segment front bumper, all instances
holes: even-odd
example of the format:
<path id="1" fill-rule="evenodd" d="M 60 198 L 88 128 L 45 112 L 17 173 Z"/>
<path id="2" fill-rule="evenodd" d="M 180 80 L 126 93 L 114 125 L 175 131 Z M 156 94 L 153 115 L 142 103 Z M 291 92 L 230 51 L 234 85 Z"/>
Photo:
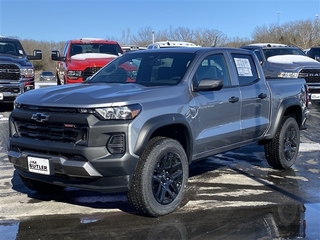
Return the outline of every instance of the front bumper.
<path id="1" fill-rule="evenodd" d="M 320 102 L 320 85 L 308 85 L 309 91 L 309 99 L 314 102 Z"/>
<path id="2" fill-rule="evenodd" d="M 117 192 L 124 192 L 128 190 L 131 182 L 131 170 L 126 173 L 126 168 L 133 169 L 135 168 L 128 165 L 134 165 L 135 161 L 129 155 L 115 161 L 103 161 L 98 164 L 98 166 L 95 166 L 89 162 L 82 162 L 70 160 L 57 156 L 52 156 L 23 152 L 21 153 L 13 151 L 9 151 L 8 155 L 10 163 L 13 163 L 15 168 L 19 174 L 26 178 L 57 185 L 68 187 L 73 187 L 93 191 L 106 193 Z M 31 156 L 48 159 L 50 168 L 50 175 L 37 174 L 29 171 L 27 158 Z M 99 171 L 99 166 L 110 171 L 109 176 L 103 176 Z M 119 172 L 119 174 L 115 173 Z"/>
<path id="3" fill-rule="evenodd" d="M 1 94 L 0 100 L 0 104 L 1 102 L 6 103 L 12 102 L 16 99 L 15 98 L 19 96 L 23 90 L 21 86 L 23 85 L 19 84 L 1 84 L 0 82 L 0 96 Z"/>
<path id="4" fill-rule="evenodd" d="M 9 126 L 8 157 L 10 162 L 13 163 L 17 171 L 24 177 L 40 181 L 58 185 L 102 192 L 121 192 L 129 189 L 131 177 L 135 170 L 138 160 L 138 156 L 133 156 L 129 153 L 127 141 L 129 121 L 101 121 L 89 114 L 72 114 L 56 112 L 47 112 L 50 114 L 49 121 L 44 123 L 33 120 L 34 112 L 15 109 L 11 114 L 9 120 Z M 45 161 L 49 169 L 49 173 L 43 174 L 32 171 L 28 165 L 28 157 L 39 158 Z M 121 150 L 118 149 L 120 144 Z"/>
<path id="5" fill-rule="evenodd" d="M 34 89 L 34 80 L 32 79 L 26 81 L 22 81 L 18 83 L 9 83 L 11 84 L 5 83 L 1 83 L 0 81 L 0 104 L 1 102 L 6 103 L 11 103 L 21 94 L 27 91 Z"/>

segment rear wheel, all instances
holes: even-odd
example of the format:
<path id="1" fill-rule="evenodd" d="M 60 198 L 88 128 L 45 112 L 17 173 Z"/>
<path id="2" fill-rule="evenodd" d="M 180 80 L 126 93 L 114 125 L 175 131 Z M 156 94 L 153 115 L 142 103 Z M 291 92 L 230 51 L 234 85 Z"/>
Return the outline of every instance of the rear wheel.
<path id="1" fill-rule="evenodd" d="M 290 168 L 295 162 L 297 158 L 299 150 L 300 140 L 300 132 L 299 127 L 296 121 L 293 117 L 289 117 L 284 119 L 280 128 L 273 139 L 265 145 L 265 152 L 266 158 L 270 166 L 276 169 L 283 169 Z"/>
<path id="2" fill-rule="evenodd" d="M 175 140 L 163 137 L 156 137 L 149 142 L 137 165 L 136 171 L 133 176 L 131 187 L 128 193 L 128 199 L 134 208 L 144 215 L 155 217 L 165 215 L 175 210 L 180 204 L 183 198 L 187 185 L 189 166 L 186 154 L 180 143 Z"/>
<path id="3" fill-rule="evenodd" d="M 40 193 L 54 193 L 62 191 L 66 187 L 51 184 L 38 181 L 32 179 L 26 178 L 19 174 L 20 177 L 22 181 L 25 185 L 26 186 L 32 190 L 36 191 Z"/>

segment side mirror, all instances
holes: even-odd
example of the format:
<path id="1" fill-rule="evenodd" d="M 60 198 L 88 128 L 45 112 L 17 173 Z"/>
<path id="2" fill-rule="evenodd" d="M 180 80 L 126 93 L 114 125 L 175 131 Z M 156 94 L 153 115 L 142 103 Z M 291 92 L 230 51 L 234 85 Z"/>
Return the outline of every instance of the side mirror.
<path id="1" fill-rule="evenodd" d="M 60 52 L 57 50 L 53 50 L 51 53 L 51 59 L 55 61 L 64 61 L 65 59 L 65 58 L 60 56 Z"/>
<path id="2" fill-rule="evenodd" d="M 42 51 L 40 50 L 34 50 L 33 53 L 33 55 L 29 55 L 26 57 L 30 60 L 41 60 L 42 58 Z"/>
<path id="3" fill-rule="evenodd" d="M 194 86 L 194 91 L 198 92 L 199 91 L 216 91 L 221 90 L 221 89 L 223 86 L 223 80 L 219 79 L 203 79 L 199 82 L 198 86 Z"/>
<path id="4" fill-rule="evenodd" d="M 315 58 L 316 61 L 320 61 L 320 56 L 318 55 L 316 55 Z"/>

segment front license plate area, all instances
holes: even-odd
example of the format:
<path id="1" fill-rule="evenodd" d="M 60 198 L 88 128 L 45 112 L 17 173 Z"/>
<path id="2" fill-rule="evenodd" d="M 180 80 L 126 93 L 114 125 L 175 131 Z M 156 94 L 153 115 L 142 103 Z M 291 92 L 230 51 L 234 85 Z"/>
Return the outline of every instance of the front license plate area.
<path id="1" fill-rule="evenodd" d="M 27 157 L 28 163 L 28 168 L 30 172 L 38 173 L 39 174 L 50 175 L 50 173 L 49 160 L 44 158 L 34 157 L 29 156 Z"/>
<path id="2" fill-rule="evenodd" d="M 320 100 L 320 94 L 311 94 L 311 100 Z"/>

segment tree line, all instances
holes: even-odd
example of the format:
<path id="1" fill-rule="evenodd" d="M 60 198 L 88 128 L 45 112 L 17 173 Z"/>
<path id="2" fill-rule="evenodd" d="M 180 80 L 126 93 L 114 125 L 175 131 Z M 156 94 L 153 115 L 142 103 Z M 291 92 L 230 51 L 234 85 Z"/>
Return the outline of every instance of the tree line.
<path id="1" fill-rule="evenodd" d="M 259 26 L 254 29 L 251 38 L 240 38 L 238 37 L 230 38 L 222 32 L 216 29 L 206 29 L 202 28 L 192 29 L 185 27 L 172 28 L 166 29 L 156 32 L 150 27 L 141 28 L 137 33 L 131 33 L 129 28 L 123 30 L 120 37 L 110 36 L 106 36 L 106 39 L 116 41 L 121 45 L 135 45 L 145 47 L 154 41 L 164 41 L 168 40 L 175 41 L 182 41 L 191 42 L 204 47 L 239 47 L 246 44 L 255 43 L 278 43 L 297 46 L 302 49 L 307 49 L 311 47 L 320 45 L 320 23 L 318 19 L 313 20 L 299 20 L 281 24 L 283 25 L 273 24 Z M 55 64 L 51 59 L 51 50 L 58 50 L 61 52 L 64 46 L 65 42 L 39 41 L 28 39 L 20 39 L 21 42 L 25 50 L 30 55 L 34 49 L 38 49 L 42 50 L 43 56 L 42 60 L 33 61 L 36 71 L 45 70 L 54 71 Z"/>

